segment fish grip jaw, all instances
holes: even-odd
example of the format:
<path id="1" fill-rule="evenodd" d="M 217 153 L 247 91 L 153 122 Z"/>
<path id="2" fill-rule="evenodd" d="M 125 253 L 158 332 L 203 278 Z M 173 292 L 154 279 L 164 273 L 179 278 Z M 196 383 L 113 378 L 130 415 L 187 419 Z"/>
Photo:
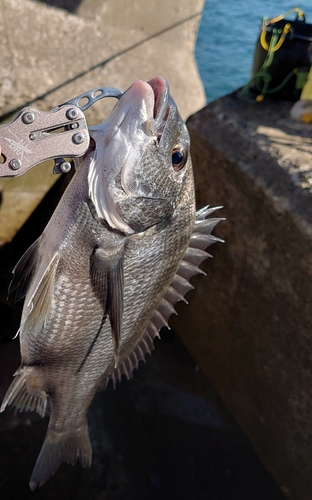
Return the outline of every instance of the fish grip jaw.
<path id="1" fill-rule="evenodd" d="M 78 107 L 81 111 L 85 111 L 87 109 L 97 102 L 97 101 L 107 97 L 113 97 L 119 100 L 124 92 L 117 88 L 113 87 L 98 87 L 91 90 L 81 94 L 63 103 L 61 106 L 72 105 Z"/>
<path id="2" fill-rule="evenodd" d="M 90 144 L 90 135 L 84 112 L 87 109 L 100 99 L 107 97 L 113 97 L 119 99 L 124 94 L 120 89 L 112 87 L 99 87 L 86 92 L 58 106 L 47 112 L 31 107 L 25 107 L 20 112 L 11 122 L 0 126 L 0 145 L 1 149 L 0 160 L 0 177 L 16 177 L 22 175 L 34 166 L 47 160 L 57 158 L 53 173 L 68 173 L 71 169 L 71 164 L 62 158 L 80 158 L 87 152 Z"/>
<path id="3" fill-rule="evenodd" d="M 13 177 L 20 176 L 39 163 L 57 157 L 76 157 L 81 156 L 88 150 L 90 139 L 88 128 L 83 111 L 76 106 L 68 104 L 47 112 L 41 111 L 35 108 L 29 107 L 24 108 L 13 121 L 0 127 L 0 143 L 1 147 L 0 166 L 0 177 Z"/>

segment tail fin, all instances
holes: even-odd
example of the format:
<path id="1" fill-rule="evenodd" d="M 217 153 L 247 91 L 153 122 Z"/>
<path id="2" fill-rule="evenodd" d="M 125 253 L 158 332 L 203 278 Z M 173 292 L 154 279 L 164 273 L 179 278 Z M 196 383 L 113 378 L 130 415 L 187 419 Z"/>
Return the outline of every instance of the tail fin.
<path id="1" fill-rule="evenodd" d="M 38 383 L 36 379 L 36 375 L 26 368 L 21 368 L 15 373 L 15 377 L 8 390 L 1 405 L 0 412 L 3 412 L 7 406 L 11 405 L 16 407 L 21 411 L 36 411 L 42 417 L 46 414 L 47 400 L 47 395 L 44 391 L 39 389 Z"/>
<path id="2" fill-rule="evenodd" d="M 48 429 L 46 437 L 39 455 L 29 483 L 32 491 L 42 485 L 56 472 L 60 465 L 64 462 L 74 465 L 79 457 L 82 467 L 91 467 L 92 451 L 88 433 L 87 420 L 83 425 L 77 429 L 71 432 L 66 432 L 60 433 Z"/>

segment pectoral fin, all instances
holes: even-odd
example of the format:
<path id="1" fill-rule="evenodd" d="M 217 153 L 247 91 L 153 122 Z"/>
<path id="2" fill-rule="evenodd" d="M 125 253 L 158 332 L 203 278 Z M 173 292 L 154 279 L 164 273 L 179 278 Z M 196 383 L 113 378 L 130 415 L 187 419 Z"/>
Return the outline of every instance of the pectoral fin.
<path id="1" fill-rule="evenodd" d="M 122 324 L 123 306 L 123 289 L 124 285 L 123 266 L 123 251 L 119 248 L 117 252 L 113 252 L 98 246 L 94 251 L 91 257 L 91 262 L 90 269 L 92 286 L 97 297 L 103 306 L 104 312 L 104 316 L 108 316 L 110 321 L 114 346 L 115 365 L 117 366 L 118 362 Z"/>
<path id="2" fill-rule="evenodd" d="M 123 259 L 120 260 L 114 269 L 109 270 L 108 275 L 108 290 L 106 306 L 106 311 L 109 317 L 111 325 L 114 345 L 115 359 L 115 367 L 118 363 L 121 333 L 123 310 L 123 287 L 124 283 L 123 270 Z"/>

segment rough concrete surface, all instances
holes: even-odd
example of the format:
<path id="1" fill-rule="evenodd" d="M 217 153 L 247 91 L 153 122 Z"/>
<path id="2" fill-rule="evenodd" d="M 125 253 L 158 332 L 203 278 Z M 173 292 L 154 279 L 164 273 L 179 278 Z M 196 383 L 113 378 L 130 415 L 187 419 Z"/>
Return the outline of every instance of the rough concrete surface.
<path id="1" fill-rule="evenodd" d="M 69 99 L 95 87 L 115 86 L 125 90 L 137 79 L 149 80 L 158 74 L 168 78 L 172 93 L 184 118 L 202 107 L 206 101 L 193 54 L 198 24 L 201 16 L 203 1 L 174 0 L 157 2 L 140 0 L 133 3 L 126 0 L 58 0 L 50 2 L 54 7 L 38 1 L 24 0 L 0 0 L 0 38 L 1 42 L 0 59 L 1 74 L 0 85 L 0 120 L 8 121 L 19 109 L 29 104 L 40 109 L 48 110 Z M 29 216 L 33 209 L 54 181 L 50 175 L 49 183 L 27 173 L 23 180 L 23 192 L 17 204 L 11 201 L 13 195 L 9 192 L 17 180 L 11 179 L 4 184 L 0 180 L 0 189 L 2 193 L 2 205 L 0 211 L 0 245 L 10 240 L 14 233 Z M 89 124 L 98 123 L 104 119 L 114 100 L 98 103 L 86 113 Z M 6 222 L 8 218 L 15 221 L 10 229 Z"/>
<path id="2" fill-rule="evenodd" d="M 291 103 L 266 100 L 261 104 L 248 104 L 236 93 L 215 101 L 189 119 L 188 124 L 191 135 L 198 207 L 208 204 L 225 206 L 219 214 L 227 219 L 216 228 L 216 233 L 226 240 L 226 244 L 213 247 L 214 261 L 207 264 L 208 279 L 197 281 L 190 308 L 186 310 L 181 308 L 181 315 L 172 322 L 184 343 L 206 373 L 254 447 L 266 468 L 271 472 L 289 498 L 297 500 L 311 500 L 312 496 L 312 228 L 312 130 L 310 126 L 293 124 L 288 118 Z"/>
<path id="3" fill-rule="evenodd" d="M 193 54 L 197 28 L 203 5 L 203 0 L 187 1 L 154 2 L 138 1 L 133 5 L 125 0 L 100 2 L 95 16 L 90 19 L 78 14 L 80 9 L 91 9 L 89 0 L 81 2 L 77 14 L 71 14 L 62 9 L 47 6 L 40 2 L 25 0 L 1 0 L 1 18 L 0 29 L 1 45 L 0 60 L 2 76 L 0 86 L 0 106 L 2 115 L 13 111 L 31 100 L 38 106 L 48 109 L 86 90 L 99 86 L 116 86 L 125 90 L 135 79 L 141 78 L 147 80 L 159 74 L 166 76 L 171 85 L 172 93 L 177 101 L 182 114 L 186 118 L 205 103 L 205 97 Z M 93 112 L 96 119 L 103 119 L 100 113 Z"/>

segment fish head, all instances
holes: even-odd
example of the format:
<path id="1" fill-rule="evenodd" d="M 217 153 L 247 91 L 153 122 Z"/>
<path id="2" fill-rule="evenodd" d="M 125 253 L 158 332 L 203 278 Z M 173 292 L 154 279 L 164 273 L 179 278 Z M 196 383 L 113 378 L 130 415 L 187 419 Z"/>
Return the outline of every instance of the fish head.
<path id="1" fill-rule="evenodd" d="M 126 233 L 141 232 L 152 226 L 165 223 L 173 217 L 176 211 L 194 199 L 193 174 L 190 153 L 190 139 L 185 123 L 179 113 L 176 105 L 170 94 L 168 82 L 162 77 L 157 77 L 147 82 L 138 80 L 123 94 L 110 115 L 102 124 L 90 128 L 90 134 L 96 144 L 94 161 L 90 166 L 88 179 L 89 185 L 89 195 L 100 218 L 105 219 L 110 226 Z"/>

